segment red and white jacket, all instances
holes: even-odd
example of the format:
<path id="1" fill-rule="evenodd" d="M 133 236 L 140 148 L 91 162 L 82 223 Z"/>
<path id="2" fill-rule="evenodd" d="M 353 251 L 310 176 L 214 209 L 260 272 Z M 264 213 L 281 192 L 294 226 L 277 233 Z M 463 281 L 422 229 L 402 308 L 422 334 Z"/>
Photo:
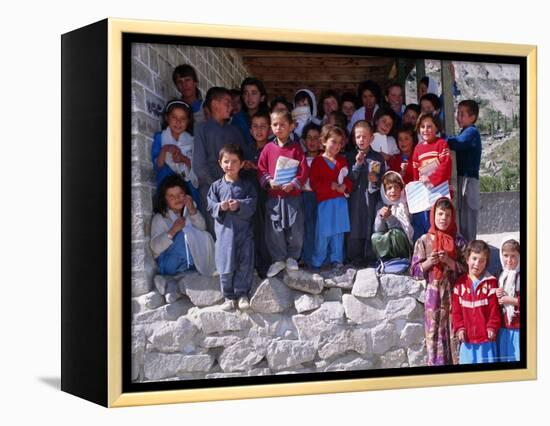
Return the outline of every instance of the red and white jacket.
<path id="1" fill-rule="evenodd" d="M 455 283 L 452 298 L 452 320 L 453 330 L 455 334 L 462 330 L 465 330 L 465 341 L 468 343 L 480 344 L 489 342 L 487 330 L 493 330 L 496 336 L 500 327 L 501 319 L 500 309 L 496 295 L 496 291 L 498 284 L 496 278 L 486 272 L 474 292 L 473 288 L 473 284 L 468 274 L 464 274 L 459 277 Z"/>

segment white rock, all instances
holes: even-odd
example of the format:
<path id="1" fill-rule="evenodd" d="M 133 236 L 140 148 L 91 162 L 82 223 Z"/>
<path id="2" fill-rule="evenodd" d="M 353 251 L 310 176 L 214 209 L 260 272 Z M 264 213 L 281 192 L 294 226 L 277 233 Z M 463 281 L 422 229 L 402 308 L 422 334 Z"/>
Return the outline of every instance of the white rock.
<path id="1" fill-rule="evenodd" d="M 372 352 L 375 354 L 383 354 L 395 345 L 397 338 L 395 327 L 392 323 L 384 322 L 371 330 L 372 348 Z"/>
<path id="2" fill-rule="evenodd" d="M 345 356 L 334 361 L 322 370 L 327 371 L 341 371 L 364 370 L 373 369 L 374 364 L 371 360 L 367 359 L 356 354 L 349 354 Z"/>
<path id="3" fill-rule="evenodd" d="M 226 336 L 206 336 L 200 344 L 201 347 L 206 348 L 228 347 L 240 341 L 242 339 L 238 336 L 232 335 Z"/>
<path id="4" fill-rule="evenodd" d="M 208 354 L 203 354 L 199 355 L 183 355 L 177 373 L 179 375 L 187 373 L 198 372 L 208 372 L 212 367 L 215 359 L 212 355 Z"/>
<path id="5" fill-rule="evenodd" d="M 323 303 L 323 298 L 319 295 L 302 294 L 295 298 L 294 303 L 295 308 L 298 313 L 302 313 L 316 309 Z"/>
<path id="6" fill-rule="evenodd" d="M 385 274 L 380 277 L 380 286 L 383 297 L 388 298 L 402 298 L 409 295 L 415 296 L 419 294 L 422 289 L 422 282 L 408 276 L 402 275 Z"/>
<path id="7" fill-rule="evenodd" d="M 146 334 L 143 326 L 132 326 L 132 334 L 131 341 L 132 353 L 131 358 L 132 362 L 131 369 L 132 373 L 131 373 L 133 381 L 138 380 L 144 361 L 144 357 L 146 345 Z"/>
<path id="8" fill-rule="evenodd" d="M 293 316 L 292 320 L 298 332 L 299 339 L 303 341 L 311 340 L 318 336 L 324 331 L 331 328 L 335 324 L 344 324 L 344 309 L 341 303 L 337 302 L 324 302 L 319 308 L 310 314 L 306 315 L 300 314 Z"/>
<path id="9" fill-rule="evenodd" d="M 224 298 L 220 288 L 220 281 L 219 277 L 215 277 L 203 276 L 196 272 L 188 272 L 181 277 L 178 281 L 179 290 L 184 294 L 186 294 L 194 305 L 200 307 L 210 306 L 216 304 Z"/>
<path id="10" fill-rule="evenodd" d="M 311 294 L 319 294 L 322 292 L 324 285 L 324 279 L 318 274 L 313 274 L 307 271 L 301 270 L 296 271 L 286 271 L 283 279 L 284 283 L 289 287 L 296 290 Z"/>
<path id="11" fill-rule="evenodd" d="M 271 375 L 273 374 L 271 370 L 268 368 L 253 368 L 255 369 L 251 369 L 248 373 L 248 376 L 254 377 L 255 376 L 260 376 Z"/>
<path id="12" fill-rule="evenodd" d="M 166 300 L 167 303 L 174 303 L 178 300 L 181 299 L 182 295 L 180 291 L 176 281 L 175 280 L 171 280 L 167 282 L 167 284 L 166 291 L 164 296 Z"/>
<path id="13" fill-rule="evenodd" d="M 270 369 L 274 371 L 284 370 L 293 367 L 301 365 L 303 363 L 313 361 L 316 354 L 316 346 L 311 342 L 307 342 L 288 340 L 282 340 L 278 341 L 272 341 L 267 350 L 266 358 Z"/>
<path id="14" fill-rule="evenodd" d="M 145 362 L 144 369 L 146 378 L 150 380 L 158 380 L 182 375 L 186 373 L 203 372 L 207 372 L 211 369 L 215 359 L 210 355 L 195 355 L 165 354 L 152 352 L 145 355 Z"/>
<path id="15" fill-rule="evenodd" d="M 204 334 L 219 333 L 229 331 L 238 331 L 243 329 L 243 322 L 238 314 L 230 312 L 226 312 L 221 310 L 209 310 L 203 309 L 198 313 L 201 324 L 201 328 Z"/>
<path id="16" fill-rule="evenodd" d="M 401 319 L 413 320 L 417 319 L 418 320 L 422 318 L 423 314 L 422 310 L 419 303 L 414 298 L 410 297 L 404 297 L 406 298 L 390 300 L 387 305 L 386 310 L 386 317 L 388 320 Z"/>
<path id="17" fill-rule="evenodd" d="M 275 277 L 265 279 L 256 290 L 250 301 L 251 308 L 256 312 L 265 313 L 280 313 L 293 306 L 294 294 L 282 281 Z"/>
<path id="18" fill-rule="evenodd" d="M 233 373 L 216 373 L 208 374 L 204 377 L 207 379 L 212 379 L 229 378 L 242 377 L 246 377 L 247 375 L 246 373 L 240 372 L 237 372 Z"/>
<path id="19" fill-rule="evenodd" d="M 167 278 L 164 276 L 160 275 L 156 275 L 154 278 L 154 283 L 155 287 L 159 293 L 160 294 L 165 296 L 167 284 Z"/>
<path id="20" fill-rule="evenodd" d="M 425 297 L 426 295 L 425 288 L 423 288 L 416 297 L 416 299 L 419 303 L 424 304 L 425 304 Z"/>
<path id="21" fill-rule="evenodd" d="M 318 352 L 319 356 L 323 359 L 333 359 L 349 351 L 354 351 L 360 354 L 366 355 L 372 352 L 370 332 L 369 328 L 362 326 L 347 326 L 335 325 L 330 329 L 325 330 L 320 336 L 320 340 Z"/>
<path id="22" fill-rule="evenodd" d="M 425 340 L 421 344 L 415 345 L 407 349 L 407 354 L 408 362 L 410 367 L 419 367 L 427 365 L 427 351 L 425 345 Z"/>
<path id="23" fill-rule="evenodd" d="M 181 317 L 176 321 L 161 322 L 159 325 L 150 337 L 151 348 L 156 349 L 161 352 L 181 352 L 184 346 L 191 342 L 198 330 L 197 329 L 190 320 L 185 317 Z"/>
<path id="24" fill-rule="evenodd" d="M 357 297 L 370 298 L 375 297 L 377 293 L 379 285 L 379 281 L 374 268 L 366 268 L 358 271 L 353 285 L 352 294 Z"/>
<path id="25" fill-rule="evenodd" d="M 380 356 L 380 368 L 397 368 L 408 367 L 407 356 L 405 350 L 400 348 L 396 350 L 386 352 L 384 355 Z"/>
<path id="26" fill-rule="evenodd" d="M 283 337 L 286 339 L 298 339 L 298 333 L 290 315 L 276 314 L 250 313 L 249 318 L 251 326 L 249 333 L 249 337 L 274 337 L 272 338 Z"/>
<path id="27" fill-rule="evenodd" d="M 165 304 L 165 298 L 156 291 L 152 291 L 146 294 L 132 299 L 132 314 L 135 315 L 149 310 L 153 310 Z"/>
<path id="28" fill-rule="evenodd" d="M 336 287 L 332 287 L 323 291 L 322 296 L 325 302 L 326 301 L 331 301 L 342 302 L 342 298 L 343 292 L 341 288 Z"/>
<path id="29" fill-rule="evenodd" d="M 168 304 L 154 310 L 141 313 L 134 316 L 134 323 L 138 324 L 151 323 L 162 321 L 175 321 L 180 317 L 186 315 L 187 312 L 192 306 L 188 300 L 182 299 L 172 304 Z"/>
<path id="30" fill-rule="evenodd" d="M 357 270 L 352 268 L 349 268 L 344 271 L 346 272 L 336 271 L 330 271 L 326 273 L 322 273 L 325 279 L 325 287 L 330 288 L 340 288 L 346 290 L 352 289 Z"/>
<path id="31" fill-rule="evenodd" d="M 418 344 L 424 339 L 424 327 L 422 324 L 414 323 L 408 323 L 403 329 L 400 336 L 400 346 L 407 347 Z"/>
<path id="32" fill-rule="evenodd" d="M 131 296 L 135 297 L 143 295 L 153 290 L 153 285 L 151 277 L 146 271 L 133 271 L 131 279 Z"/>
<path id="33" fill-rule="evenodd" d="M 249 371 L 252 367 L 260 362 L 265 356 L 270 339 L 261 338 L 252 339 L 248 338 L 238 342 L 231 346 L 225 349 L 218 359 L 219 364 L 224 372 Z"/>
<path id="34" fill-rule="evenodd" d="M 378 298 L 371 298 L 367 299 L 363 298 L 360 299 L 350 294 L 344 294 L 342 298 L 346 316 L 355 323 L 371 325 L 376 324 L 385 319 L 385 315 L 384 304 Z"/>

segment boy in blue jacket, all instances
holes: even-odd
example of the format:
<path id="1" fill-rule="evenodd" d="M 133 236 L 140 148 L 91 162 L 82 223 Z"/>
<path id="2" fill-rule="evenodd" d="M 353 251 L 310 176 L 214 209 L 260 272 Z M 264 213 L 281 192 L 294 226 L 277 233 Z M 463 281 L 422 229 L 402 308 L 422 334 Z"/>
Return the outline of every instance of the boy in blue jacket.
<path id="1" fill-rule="evenodd" d="M 480 134 L 475 124 L 479 114 L 479 105 L 473 100 L 464 100 L 458 104 L 457 121 L 461 131 L 458 135 L 447 137 L 448 147 L 456 152 L 457 176 L 457 210 L 459 221 L 459 232 L 468 241 L 476 240 L 478 211 L 480 207 L 480 197 L 479 174 L 482 148 Z"/>

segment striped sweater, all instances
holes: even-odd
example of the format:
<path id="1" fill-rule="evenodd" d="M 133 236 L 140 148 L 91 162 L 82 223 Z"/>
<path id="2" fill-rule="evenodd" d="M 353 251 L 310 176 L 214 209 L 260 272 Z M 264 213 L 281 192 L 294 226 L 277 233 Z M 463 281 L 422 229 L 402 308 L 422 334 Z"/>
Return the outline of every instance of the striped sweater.
<path id="1" fill-rule="evenodd" d="M 413 170 L 413 180 L 417 181 L 420 177 L 420 171 L 434 161 L 438 161 L 439 163 L 429 175 L 429 180 L 433 186 L 437 186 L 447 180 L 451 186 L 452 162 L 449 148 L 447 142 L 443 139 L 440 138 L 428 143 L 424 142 L 420 143 L 415 147 L 412 158 Z"/>

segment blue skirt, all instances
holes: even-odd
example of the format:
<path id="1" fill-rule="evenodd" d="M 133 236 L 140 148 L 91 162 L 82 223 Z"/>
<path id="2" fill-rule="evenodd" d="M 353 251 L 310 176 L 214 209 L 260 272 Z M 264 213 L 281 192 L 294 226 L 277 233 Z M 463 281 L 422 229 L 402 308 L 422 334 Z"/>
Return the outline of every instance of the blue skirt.
<path id="1" fill-rule="evenodd" d="M 498 361 L 503 362 L 511 362 L 520 360 L 520 346 L 519 339 L 520 333 L 519 329 L 515 329 L 501 328 L 498 335 Z"/>
<path id="2" fill-rule="evenodd" d="M 489 342 L 477 344 L 469 343 L 461 343 L 459 354 L 459 364 L 470 364 L 491 363 L 497 361 L 497 350 L 495 342 Z"/>
<path id="3" fill-rule="evenodd" d="M 350 231 L 350 224 L 347 199 L 344 196 L 320 202 L 317 207 L 317 221 L 316 234 L 320 237 L 329 237 L 333 235 L 344 233 Z"/>

